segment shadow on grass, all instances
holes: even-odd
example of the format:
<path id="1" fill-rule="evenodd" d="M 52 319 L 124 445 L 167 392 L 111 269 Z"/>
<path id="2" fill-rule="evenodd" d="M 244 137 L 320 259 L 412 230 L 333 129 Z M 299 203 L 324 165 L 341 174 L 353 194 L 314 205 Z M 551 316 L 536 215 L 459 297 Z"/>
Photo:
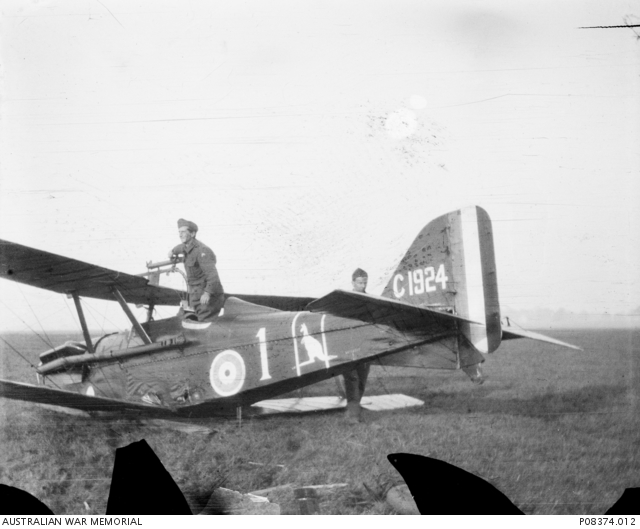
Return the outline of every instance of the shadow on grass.
<path id="1" fill-rule="evenodd" d="M 489 385 L 481 386 L 461 391 L 424 391 L 410 394 L 425 401 L 424 406 L 384 412 L 366 412 L 367 421 L 373 421 L 401 413 L 428 415 L 461 414 L 500 414 L 529 417 L 541 417 L 552 421 L 564 415 L 592 413 L 606 414 L 618 411 L 625 403 L 627 388 L 623 386 L 601 384 L 568 390 L 547 391 L 530 397 L 510 397 L 504 394 L 495 397 L 496 388 Z M 284 422 L 290 424 L 302 423 L 308 417 L 343 417 L 344 409 L 333 409 L 302 413 L 287 413 L 267 415 L 251 419 L 276 428 Z M 514 392 L 513 386 L 508 390 Z"/>
<path id="2" fill-rule="evenodd" d="M 569 390 L 548 391 L 528 398 L 517 397 L 511 398 L 507 396 L 498 398 L 489 396 L 494 391 L 489 388 L 475 388 L 472 392 L 454 393 L 426 393 L 421 396 L 425 401 L 425 406 L 421 409 L 423 413 L 431 415 L 454 413 L 463 414 L 473 413 L 502 414 L 535 417 L 544 417 L 551 420 L 567 414 L 602 413 L 608 413 L 624 404 L 627 389 L 623 386 L 607 385 L 602 384 Z"/>

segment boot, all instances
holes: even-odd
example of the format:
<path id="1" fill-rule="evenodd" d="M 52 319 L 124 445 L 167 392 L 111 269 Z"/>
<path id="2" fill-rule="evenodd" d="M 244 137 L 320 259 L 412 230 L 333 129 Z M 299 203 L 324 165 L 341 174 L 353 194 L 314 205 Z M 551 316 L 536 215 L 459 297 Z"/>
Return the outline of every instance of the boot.
<path id="1" fill-rule="evenodd" d="M 346 417 L 346 421 L 350 424 L 355 424 L 363 421 L 362 416 L 362 409 L 359 402 L 347 402 L 346 411 L 345 410 Z"/>

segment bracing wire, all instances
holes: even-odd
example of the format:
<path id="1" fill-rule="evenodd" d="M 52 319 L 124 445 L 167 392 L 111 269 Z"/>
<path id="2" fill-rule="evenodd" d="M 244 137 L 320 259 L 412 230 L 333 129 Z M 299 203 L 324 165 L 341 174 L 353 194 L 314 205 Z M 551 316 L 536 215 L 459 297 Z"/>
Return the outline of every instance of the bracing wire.
<path id="1" fill-rule="evenodd" d="M 36 331 L 24 320 L 13 311 L 10 306 L 3 302 L 5 301 L 0 300 L 1 303 L 17 318 L 30 330 L 37 336 L 39 337 L 42 342 L 50 348 L 54 348 L 52 342 L 46 340 Z M 47 338 L 48 340 L 48 335 Z"/>
<path id="2" fill-rule="evenodd" d="M 0 340 L 1 340 L 17 354 L 32 368 L 37 370 L 37 366 L 36 366 L 28 359 L 23 355 L 13 346 L 6 340 L 0 336 Z"/>
<path id="3" fill-rule="evenodd" d="M 37 371 L 37 367 L 33 364 L 13 346 L 3 338 L 0 335 L 0 339 L 17 354 L 32 368 Z M 61 389 L 53 380 L 49 380 L 57 389 Z"/>
<path id="4" fill-rule="evenodd" d="M 29 302 L 20 285 L 17 285 L 19 290 L 21 293 L 23 297 L 25 302 L 41 328 L 42 332 L 48 341 L 48 343 L 49 347 L 53 348 L 53 343 L 49 337 L 44 329 L 44 328 L 37 315 Z"/>
<path id="5" fill-rule="evenodd" d="M 47 345 L 51 348 L 53 348 L 53 343 L 49 343 L 32 328 L 14 312 L 3 301 L 2 303 L 35 334 Z M 17 354 L 30 365 L 31 368 L 36 369 L 38 368 L 33 364 L 23 355 L 14 347 L 8 342 L 4 338 L 0 337 L 4 343 L 8 346 Z M 77 320 L 70 308 L 65 298 L 65 304 L 70 312 L 70 314 L 75 317 L 73 318 L 77 325 L 79 325 Z M 63 389 L 51 379 L 49 377 L 49 381 L 58 389 Z M 105 375 L 105 379 L 109 385 L 110 388 L 113 392 L 113 389 L 106 376 Z M 101 391 L 100 388 L 95 388 Z M 104 394 L 105 398 L 108 395 Z M 103 370 L 100 368 L 101 372 Z"/>
<path id="6" fill-rule="evenodd" d="M 105 328 L 99 324 L 98 319 L 95 313 L 97 312 L 84 298 L 84 306 L 87 310 L 87 314 L 90 315 L 94 322 L 100 326 L 101 332 L 103 334 L 105 334 Z M 99 366 L 95 369 L 99 370 L 113 394 L 116 393 L 113 388 L 110 382 L 109 378 L 105 373 L 102 366 Z M 106 398 L 109 398 L 105 391 L 97 386 L 92 386 Z M 106 311 L 103 318 L 116 328 L 120 327 L 114 323 L 106 318 Z"/>
<path id="7" fill-rule="evenodd" d="M 84 298 L 84 307 L 87 309 L 86 312 L 92 319 L 95 323 L 99 329 L 99 332 L 104 336 L 105 332 L 104 326 L 99 323 L 98 318 L 99 314 L 96 315 L 96 311 L 90 306 L 88 302 Z M 106 312 L 105 314 L 105 319 L 106 317 Z"/>
<path id="8" fill-rule="evenodd" d="M 87 309 L 87 313 L 90 314 L 94 322 L 99 325 L 102 333 L 105 334 L 105 328 L 99 324 L 96 314 L 98 311 L 87 302 L 85 297 L 84 301 L 84 305 Z M 104 314 L 104 319 L 115 328 L 123 330 L 120 325 L 115 323 L 106 317 L 106 311 Z"/>

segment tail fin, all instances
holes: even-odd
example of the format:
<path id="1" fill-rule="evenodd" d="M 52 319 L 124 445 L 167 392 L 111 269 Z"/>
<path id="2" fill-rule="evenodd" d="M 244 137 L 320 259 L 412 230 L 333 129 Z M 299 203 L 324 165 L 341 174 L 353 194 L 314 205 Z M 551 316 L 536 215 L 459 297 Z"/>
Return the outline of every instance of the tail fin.
<path id="1" fill-rule="evenodd" d="M 498 348 L 501 338 L 500 313 L 491 221 L 485 210 L 475 205 L 440 216 L 427 224 L 418 235 L 397 268 L 383 291 L 382 296 L 401 300 L 409 304 L 451 310 L 459 315 L 484 325 L 461 324 L 460 331 L 479 352 L 488 353 Z"/>

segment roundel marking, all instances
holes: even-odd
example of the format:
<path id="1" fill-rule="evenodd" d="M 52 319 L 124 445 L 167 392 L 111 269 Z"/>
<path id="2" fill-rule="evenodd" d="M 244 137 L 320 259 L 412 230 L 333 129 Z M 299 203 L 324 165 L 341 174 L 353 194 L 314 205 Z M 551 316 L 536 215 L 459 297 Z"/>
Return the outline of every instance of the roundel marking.
<path id="1" fill-rule="evenodd" d="M 239 392 L 244 383 L 246 375 L 246 370 L 244 362 L 240 354 L 232 350 L 225 350 L 217 355 L 212 362 L 210 370 L 210 381 L 213 388 L 218 395 L 223 396 L 230 396 Z"/>

